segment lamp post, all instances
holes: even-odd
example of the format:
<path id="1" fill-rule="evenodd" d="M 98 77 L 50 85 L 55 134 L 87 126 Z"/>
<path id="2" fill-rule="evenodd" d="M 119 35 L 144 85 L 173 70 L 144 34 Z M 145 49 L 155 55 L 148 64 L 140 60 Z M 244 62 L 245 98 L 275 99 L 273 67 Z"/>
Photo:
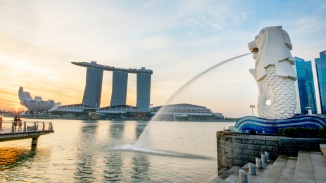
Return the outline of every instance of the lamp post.
<path id="1" fill-rule="evenodd" d="M 251 103 L 250 108 L 252 108 L 252 116 L 254 116 L 254 114 L 253 110 L 255 107 L 256 106 L 252 104 Z"/>

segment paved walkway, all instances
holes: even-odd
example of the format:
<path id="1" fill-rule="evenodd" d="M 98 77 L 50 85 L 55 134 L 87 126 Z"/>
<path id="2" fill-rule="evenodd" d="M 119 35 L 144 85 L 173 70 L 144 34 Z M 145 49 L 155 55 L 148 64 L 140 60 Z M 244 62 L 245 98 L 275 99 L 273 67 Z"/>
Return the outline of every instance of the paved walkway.
<path id="1" fill-rule="evenodd" d="M 248 175 L 248 182 L 259 183 L 326 183 L 326 144 L 320 144 L 321 152 L 307 151 L 299 151 L 298 157 L 289 157 L 291 156 L 280 155 L 275 162 L 271 162 L 268 164 L 264 164 L 263 169 L 257 169 L 257 175 Z M 213 183 L 221 183 L 234 182 L 234 183 L 239 181 L 239 172 L 235 171 L 227 177 L 218 177 L 206 182 Z M 248 164 L 240 168 L 248 173 Z"/>

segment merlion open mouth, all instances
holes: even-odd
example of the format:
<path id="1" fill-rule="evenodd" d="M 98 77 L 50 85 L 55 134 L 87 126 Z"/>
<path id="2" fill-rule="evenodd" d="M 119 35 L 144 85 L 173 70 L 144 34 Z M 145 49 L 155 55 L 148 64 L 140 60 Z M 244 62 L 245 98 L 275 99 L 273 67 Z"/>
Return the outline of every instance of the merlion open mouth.
<path id="1" fill-rule="evenodd" d="M 255 48 L 250 51 L 255 54 L 260 50 L 258 48 Z"/>

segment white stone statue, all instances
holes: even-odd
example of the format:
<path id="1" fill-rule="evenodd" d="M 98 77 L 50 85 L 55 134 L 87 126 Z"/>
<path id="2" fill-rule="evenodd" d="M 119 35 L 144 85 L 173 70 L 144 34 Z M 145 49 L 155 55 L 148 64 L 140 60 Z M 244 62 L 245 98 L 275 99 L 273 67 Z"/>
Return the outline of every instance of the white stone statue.
<path id="1" fill-rule="evenodd" d="M 295 86 L 296 74 L 293 69 L 294 59 L 291 54 L 292 46 L 288 33 L 282 29 L 282 26 L 277 26 L 275 27 L 267 27 L 261 30 L 252 42 L 248 43 L 248 47 L 253 54 L 253 58 L 256 60 L 255 65 L 255 69 L 251 69 L 249 70 L 255 79 L 257 83 L 259 91 L 257 109 L 260 117 L 271 119 L 284 119 L 293 117 L 296 109 L 296 91 Z"/>

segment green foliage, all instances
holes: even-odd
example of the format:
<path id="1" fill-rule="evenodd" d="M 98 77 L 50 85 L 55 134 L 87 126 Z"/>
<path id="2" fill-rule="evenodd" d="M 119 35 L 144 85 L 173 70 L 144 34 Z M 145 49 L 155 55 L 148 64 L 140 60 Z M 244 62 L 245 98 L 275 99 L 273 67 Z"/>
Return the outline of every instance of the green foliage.
<path id="1" fill-rule="evenodd" d="M 286 128 L 278 128 L 279 134 L 286 136 L 295 137 L 326 137 L 326 132 L 325 128 L 317 128 L 303 127 L 299 128 L 293 127 L 290 127 Z"/>

